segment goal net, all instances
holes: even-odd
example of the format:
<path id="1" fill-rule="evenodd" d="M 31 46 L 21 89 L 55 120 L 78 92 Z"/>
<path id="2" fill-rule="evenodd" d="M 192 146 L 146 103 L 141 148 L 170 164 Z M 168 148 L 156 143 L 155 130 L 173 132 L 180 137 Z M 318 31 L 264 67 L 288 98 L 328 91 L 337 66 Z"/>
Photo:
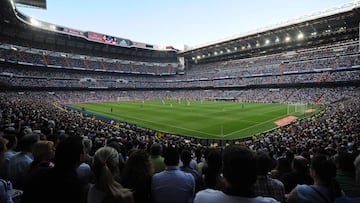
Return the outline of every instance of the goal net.
<path id="1" fill-rule="evenodd" d="M 297 115 L 301 115 L 305 114 L 307 108 L 307 104 L 299 103 L 289 103 L 287 107 L 287 114 L 289 115 L 293 115 L 293 114 Z"/>

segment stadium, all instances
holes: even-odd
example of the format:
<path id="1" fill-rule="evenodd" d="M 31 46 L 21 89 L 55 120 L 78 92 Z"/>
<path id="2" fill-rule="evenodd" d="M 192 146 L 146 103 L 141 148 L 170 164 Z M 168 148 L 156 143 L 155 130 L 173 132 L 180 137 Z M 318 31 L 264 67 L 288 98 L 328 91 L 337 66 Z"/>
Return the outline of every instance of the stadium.
<path id="1" fill-rule="evenodd" d="M 115 36 L 56 25 L 35 19 L 19 11 L 13 1 L 2 0 L 0 11 L 0 79 L 1 131 L 5 136 L 9 129 L 21 136 L 29 129 L 50 140 L 69 134 L 88 138 L 97 146 L 105 145 L 109 140 L 115 140 L 127 147 L 148 148 L 155 142 L 190 150 L 220 148 L 233 144 L 244 144 L 254 150 L 266 149 L 276 158 L 290 151 L 296 154 L 319 151 L 334 152 L 339 148 L 358 153 L 360 130 L 360 88 L 360 2 L 356 1 L 280 24 L 200 46 L 179 50 L 171 46 L 165 47 Z M 42 1 L 24 1 L 31 6 L 43 7 Z"/>

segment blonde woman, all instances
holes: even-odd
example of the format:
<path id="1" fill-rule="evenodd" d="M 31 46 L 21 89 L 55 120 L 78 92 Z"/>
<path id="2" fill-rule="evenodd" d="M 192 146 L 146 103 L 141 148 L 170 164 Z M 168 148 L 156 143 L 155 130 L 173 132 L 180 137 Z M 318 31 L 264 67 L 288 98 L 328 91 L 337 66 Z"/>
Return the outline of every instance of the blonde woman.
<path id="1" fill-rule="evenodd" d="M 114 148 L 110 147 L 103 147 L 98 149 L 95 153 L 93 161 L 93 170 L 95 177 L 95 184 L 90 186 L 87 197 L 89 203 L 133 203 L 133 197 L 132 192 L 122 186 L 117 180 L 120 176 L 119 171 L 119 154 Z"/>

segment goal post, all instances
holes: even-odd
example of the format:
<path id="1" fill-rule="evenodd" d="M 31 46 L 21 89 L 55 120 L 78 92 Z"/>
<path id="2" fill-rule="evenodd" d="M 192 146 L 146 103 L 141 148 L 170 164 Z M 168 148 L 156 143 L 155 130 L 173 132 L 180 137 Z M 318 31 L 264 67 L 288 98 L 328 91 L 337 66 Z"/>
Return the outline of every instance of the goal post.
<path id="1" fill-rule="evenodd" d="M 290 115 L 294 115 L 292 114 L 299 115 L 304 115 L 306 112 L 307 108 L 307 104 L 301 103 L 288 103 L 287 108 L 287 114 Z"/>

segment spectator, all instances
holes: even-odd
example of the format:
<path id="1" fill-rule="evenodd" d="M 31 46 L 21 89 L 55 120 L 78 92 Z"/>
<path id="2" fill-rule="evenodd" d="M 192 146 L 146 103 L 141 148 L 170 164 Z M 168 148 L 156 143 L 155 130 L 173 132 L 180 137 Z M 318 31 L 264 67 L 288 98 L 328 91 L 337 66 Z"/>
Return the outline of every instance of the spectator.
<path id="1" fill-rule="evenodd" d="M 55 149 L 53 141 L 41 140 L 34 145 L 32 153 L 34 158 L 34 160 L 31 164 L 30 167 L 29 174 L 41 167 L 49 167 L 51 168 L 55 165 L 52 163 L 54 156 L 55 158 Z"/>
<path id="2" fill-rule="evenodd" d="M 255 196 L 254 191 L 251 189 L 256 180 L 256 161 L 254 153 L 246 147 L 236 145 L 225 147 L 223 154 L 223 173 L 226 180 L 228 184 L 224 192 L 219 190 L 209 189 L 204 190 L 197 193 L 195 199 L 194 203 L 213 203 L 224 202 L 228 203 L 243 202 L 271 203 L 279 202 L 274 199 L 269 197 L 265 197 Z"/>
<path id="3" fill-rule="evenodd" d="M 150 160 L 152 164 L 154 173 L 158 173 L 164 170 L 165 168 L 164 159 L 161 155 L 162 149 L 161 145 L 158 143 L 153 143 L 150 148 L 150 152 L 151 156 L 150 155 Z"/>
<path id="4" fill-rule="evenodd" d="M 359 154 L 354 161 L 354 163 L 356 170 L 356 181 L 359 185 L 360 183 L 360 154 Z"/>
<path id="5" fill-rule="evenodd" d="M 27 134 L 21 138 L 19 142 L 20 152 L 13 156 L 9 161 L 8 167 L 7 170 L 7 175 L 9 179 L 13 184 L 14 188 L 19 189 L 23 189 L 25 180 L 28 173 L 30 169 L 30 166 L 33 161 L 33 156 L 32 152 L 33 150 L 33 146 L 40 140 L 39 135 L 35 134 Z"/>
<path id="6" fill-rule="evenodd" d="M 92 149 L 92 140 L 88 138 L 84 138 L 83 141 L 85 155 L 84 162 L 85 163 L 89 165 L 91 165 L 93 160 L 93 158 L 90 154 Z"/>
<path id="7" fill-rule="evenodd" d="M 352 154 L 345 151 L 342 151 L 335 155 L 335 161 L 337 169 L 337 172 L 336 179 L 344 193 L 349 197 L 360 197 L 360 185 L 356 181 L 355 169 L 354 162 L 355 158 Z"/>
<path id="8" fill-rule="evenodd" d="M 296 185 L 301 184 L 305 184 L 309 185 L 313 184 L 313 180 L 310 175 L 309 173 L 308 160 L 301 156 L 295 156 L 292 162 L 292 171 L 288 173 L 285 173 L 280 179 L 283 184 L 284 184 L 285 188 L 285 193 L 288 194 Z"/>
<path id="9" fill-rule="evenodd" d="M 276 164 L 277 162 L 276 167 L 275 169 L 271 171 L 271 175 L 273 179 L 274 178 L 280 180 L 281 176 L 287 173 L 291 172 L 291 164 L 290 160 L 286 157 L 281 157 L 277 159 Z"/>
<path id="10" fill-rule="evenodd" d="M 164 162 L 166 166 L 165 170 L 159 173 L 154 174 L 152 178 L 152 182 L 151 186 L 153 202 L 156 203 L 189 203 L 193 202 L 195 187 L 195 181 L 192 175 L 184 172 L 180 170 L 178 166 L 179 162 L 179 156 L 178 152 L 175 148 L 169 147 L 166 151 L 164 155 Z"/>
<path id="11" fill-rule="evenodd" d="M 192 175 L 195 181 L 195 192 L 197 192 L 203 189 L 204 187 L 204 183 L 202 177 L 197 170 L 197 169 L 192 168 L 190 165 L 190 163 L 192 159 L 190 151 L 189 151 L 185 149 L 181 153 L 181 160 L 183 164 L 184 165 L 180 167 L 181 170 Z"/>
<path id="12" fill-rule="evenodd" d="M 0 202 L 5 203 L 13 203 L 12 194 L 12 185 L 10 181 L 7 181 L 3 179 L 0 179 Z M 3 161 L 5 158 L 6 145 L 8 141 L 2 137 L 0 137 L 0 161 Z"/>
<path id="13" fill-rule="evenodd" d="M 3 137 L 8 141 L 6 145 L 7 149 L 5 153 L 5 159 L 2 163 L 2 167 L 0 168 L 1 172 L 0 173 L 0 177 L 3 178 L 8 179 L 7 173 L 7 169 L 8 165 L 10 159 L 17 154 L 17 153 L 16 149 L 18 144 L 16 143 L 18 142 L 17 138 L 15 134 L 5 134 Z"/>
<path id="14" fill-rule="evenodd" d="M 119 154 L 114 148 L 110 147 L 101 147 L 96 151 L 94 155 L 93 166 L 93 170 L 95 178 L 95 184 L 91 185 L 88 192 L 87 197 L 87 203 L 108 203 L 112 202 L 127 203 L 133 203 L 133 194 L 127 189 L 122 186 L 116 179 L 119 179 Z"/>
<path id="15" fill-rule="evenodd" d="M 43 168 L 32 175 L 25 187 L 21 202 L 22 203 L 30 203 L 34 202 L 39 203 L 46 203 L 50 202 L 55 203 L 61 203 L 65 202 L 72 203 L 81 203 L 85 202 L 84 193 L 85 186 L 83 184 L 77 177 L 76 168 L 78 167 L 84 156 L 84 152 L 81 138 L 78 136 L 72 135 L 59 142 L 56 149 L 54 161 L 56 165 L 52 168 Z"/>
<path id="16" fill-rule="evenodd" d="M 207 188 L 224 191 L 226 183 L 224 178 L 221 173 L 222 165 L 222 158 L 221 153 L 217 150 L 214 149 L 210 151 L 206 157 L 206 163 L 203 169 L 204 179 L 206 189 Z"/>
<path id="17" fill-rule="evenodd" d="M 319 203 L 323 203 L 334 202 L 336 198 L 341 197 L 341 190 L 338 184 L 335 179 L 336 173 L 336 168 L 335 164 L 331 161 L 327 159 L 325 155 L 316 155 L 312 158 L 311 165 L 311 174 L 314 180 L 314 185 L 298 185 L 291 191 L 287 200 L 288 203 L 299 202 Z"/>
<path id="18" fill-rule="evenodd" d="M 262 196 L 271 197 L 281 202 L 285 202 L 285 191 L 284 186 L 282 182 L 276 179 L 270 178 L 269 173 L 272 167 L 272 163 L 273 163 L 271 158 L 266 152 L 262 151 L 258 151 L 256 154 L 257 172 L 257 177 L 256 181 L 254 185 L 254 191 L 256 196 Z"/>
<path id="19" fill-rule="evenodd" d="M 151 177 L 153 173 L 152 171 L 153 169 L 147 152 L 143 150 L 135 150 L 129 157 L 125 164 L 124 169 L 122 174 L 121 183 L 124 187 L 131 189 L 134 193 L 134 203 L 146 203 L 151 202 Z"/>
<path id="20" fill-rule="evenodd" d="M 205 157 L 203 153 L 201 148 L 197 148 L 195 151 L 195 155 L 197 164 L 197 169 L 201 176 L 202 174 L 203 176 L 203 168 L 205 165 L 206 161 L 204 157 Z"/>

